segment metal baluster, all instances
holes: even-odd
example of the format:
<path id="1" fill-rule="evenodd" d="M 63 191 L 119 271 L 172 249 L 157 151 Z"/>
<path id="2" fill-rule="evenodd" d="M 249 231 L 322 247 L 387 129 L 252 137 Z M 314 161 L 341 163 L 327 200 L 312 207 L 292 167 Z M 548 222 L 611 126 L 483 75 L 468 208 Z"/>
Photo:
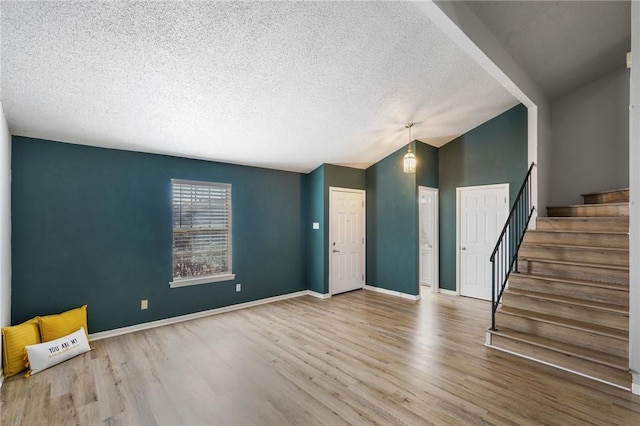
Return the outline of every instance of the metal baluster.
<path id="1" fill-rule="evenodd" d="M 532 205 L 531 182 L 531 173 L 535 165 L 533 162 L 528 170 L 527 174 L 524 181 L 519 190 L 518 194 L 492 253 L 490 257 L 492 280 L 492 329 L 496 330 L 496 313 L 510 273 L 514 271 L 518 272 L 518 252 L 525 235 L 531 217 L 534 210 Z"/>

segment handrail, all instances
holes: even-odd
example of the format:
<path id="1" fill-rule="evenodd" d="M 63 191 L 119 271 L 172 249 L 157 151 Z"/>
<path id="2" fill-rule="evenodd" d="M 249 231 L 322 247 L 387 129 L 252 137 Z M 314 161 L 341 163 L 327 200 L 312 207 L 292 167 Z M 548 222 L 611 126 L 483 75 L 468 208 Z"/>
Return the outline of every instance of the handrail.
<path id="1" fill-rule="evenodd" d="M 492 276 L 492 319 L 491 330 L 496 330 L 496 312 L 508 280 L 510 274 L 514 269 L 514 264 L 517 273 L 517 261 L 518 251 L 522 242 L 535 208 L 532 204 L 531 183 L 531 174 L 535 163 L 531 163 L 523 183 L 517 195 L 504 226 L 493 251 L 490 257 Z"/>

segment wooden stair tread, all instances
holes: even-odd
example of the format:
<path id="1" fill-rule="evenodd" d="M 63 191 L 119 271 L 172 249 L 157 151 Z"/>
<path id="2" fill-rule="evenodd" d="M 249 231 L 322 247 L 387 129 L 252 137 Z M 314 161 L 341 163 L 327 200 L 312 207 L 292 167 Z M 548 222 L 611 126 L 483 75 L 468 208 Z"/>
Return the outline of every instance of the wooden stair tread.
<path id="1" fill-rule="evenodd" d="M 581 194 L 582 197 L 589 196 L 605 194 L 620 192 L 629 191 L 629 188 L 620 188 L 622 189 L 617 189 L 604 191 L 594 192 L 593 193 Z"/>
<path id="2" fill-rule="evenodd" d="M 512 308 L 504 305 L 499 312 L 509 315 L 517 316 L 551 324 L 557 325 L 607 337 L 628 341 L 628 331 L 599 325 L 555 316 L 516 308 Z"/>
<path id="3" fill-rule="evenodd" d="M 605 216 L 574 216 L 576 217 L 568 216 L 557 216 L 559 217 L 551 216 L 546 216 L 544 217 L 538 217 L 537 220 L 543 220 L 566 221 L 582 221 L 586 220 L 591 221 L 609 221 L 613 220 L 618 221 L 628 221 L 629 218 L 626 216 L 613 216 L 609 217 Z M 574 205 L 574 207 L 581 207 L 586 205 Z M 630 203 L 619 203 L 617 204 L 626 205 Z M 555 208 L 564 208 L 562 207 L 552 207 Z M 592 206 L 591 204 L 586 206 Z"/>
<path id="4" fill-rule="evenodd" d="M 599 230 L 590 230 L 586 231 L 570 230 L 559 230 L 555 229 L 543 230 L 539 230 L 527 230 L 528 233 L 562 233 L 584 235 L 584 234 L 603 235 L 603 234 L 608 235 L 624 235 L 628 236 L 630 232 Z M 550 219 L 557 219 L 561 220 L 568 219 L 572 220 L 577 219 L 583 219 L 585 218 L 571 217 L 554 217 Z M 609 219 L 611 218 L 605 217 L 595 217 L 592 219 Z"/>
<path id="5" fill-rule="evenodd" d="M 583 230 L 569 228 L 563 230 L 561 226 L 557 226 L 549 229 L 527 230 L 523 242 L 525 244 L 538 244 L 561 245 L 572 247 L 582 247 L 628 249 L 630 240 L 628 230 L 624 231 L 618 228 L 614 231 L 609 231 L 605 229 Z"/>
<path id="6" fill-rule="evenodd" d="M 556 248 L 564 248 L 582 250 L 592 250 L 615 251 L 622 251 L 626 252 L 630 251 L 626 248 L 612 247 L 590 246 L 582 245 L 557 244 L 551 243 L 524 242 L 523 242 L 523 246 L 525 245 L 534 246 Z"/>
<path id="7" fill-rule="evenodd" d="M 577 205 L 565 206 L 559 206 L 547 207 L 547 215 L 553 217 L 629 217 L 629 202 L 614 202 L 612 203 L 598 203 Z"/>
<path id="8" fill-rule="evenodd" d="M 569 223 L 578 223 L 583 222 L 583 224 L 597 224 L 597 226 L 602 227 L 602 225 L 615 224 L 620 225 L 620 222 L 628 225 L 629 220 L 629 216 L 546 216 L 544 217 L 539 217 L 536 219 L 539 224 L 551 223 L 560 223 L 564 222 Z M 587 232 L 599 232 L 597 230 L 590 230 Z M 560 232 L 569 232 L 567 231 L 561 230 Z M 610 231 L 604 230 L 603 232 L 612 232 Z M 555 229 L 551 230 L 555 232 Z"/>
<path id="9" fill-rule="evenodd" d="M 629 233 L 629 215 L 625 216 L 554 216 L 538 217 L 536 220 L 538 230 L 545 232 L 603 232 L 608 233 L 612 232 Z"/>
<path id="10" fill-rule="evenodd" d="M 517 275 L 527 278 L 545 280 L 550 280 L 572 284 L 579 285 L 604 288 L 627 292 L 629 292 L 629 287 L 621 284 L 597 281 L 593 281 L 574 278 L 557 277 L 549 275 L 533 274 L 522 272 L 514 272 L 512 276 Z"/>
<path id="11" fill-rule="evenodd" d="M 524 272 L 516 272 L 512 275 L 513 283 L 505 292 L 504 302 L 498 311 L 498 330 L 489 332 L 495 336 L 496 347 L 535 360 L 612 384 L 627 386 L 630 379 L 628 362 L 629 322 L 628 293 L 628 270 L 629 203 L 628 190 L 614 190 L 591 194 L 583 194 L 584 204 L 547 207 L 548 218 L 537 218 L 538 230 L 528 232 L 530 239 L 525 236 L 518 259 Z"/>
<path id="12" fill-rule="evenodd" d="M 592 308 L 628 316 L 629 312 L 628 308 L 626 307 L 608 303 L 594 301 L 590 300 L 557 295 L 527 290 L 508 288 L 509 293 L 517 294 L 529 297 L 563 303 Z"/>
<path id="13" fill-rule="evenodd" d="M 563 354 L 576 357 L 601 364 L 624 371 L 628 371 L 628 359 L 594 350 L 547 338 L 527 333 L 521 332 L 504 327 L 501 327 L 497 330 L 489 330 L 492 334 L 520 341 L 536 346 L 562 353 Z"/>
<path id="14" fill-rule="evenodd" d="M 578 204 L 562 206 L 549 206 L 546 208 L 550 209 L 573 208 L 582 208 L 586 207 L 590 208 L 619 207 L 629 206 L 629 202 L 619 202 L 617 203 L 612 203 L 590 204 Z"/>
<path id="15" fill-rule="evenodd" d="M 595 268 L 608 269 L 626 271 L 630 270 L 628 266 L 624 266 L 604 264 L 585 262 L 565 261 L 549 259 L 530 257 L 519 257 L 518 260 L 521 261 L 532 261 L 544 263 L 550 263 L 561 264 L 569 266 L 582 266 Z"/>

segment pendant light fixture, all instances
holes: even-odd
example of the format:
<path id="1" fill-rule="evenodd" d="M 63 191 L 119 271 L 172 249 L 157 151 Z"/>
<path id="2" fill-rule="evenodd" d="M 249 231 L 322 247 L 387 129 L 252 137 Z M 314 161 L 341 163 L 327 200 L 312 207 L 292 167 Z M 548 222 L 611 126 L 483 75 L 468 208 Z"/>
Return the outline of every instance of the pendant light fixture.
<path id="1" fill-rule="evenodd" d="M 416 166 L 417 162 L 416 157 L 413 153 L 411 149 L 411 129 L 414 123 L 409 123 L 405 126 L 409 131 L 409 142 L 408 151 L 405 155 L 403 159 L 403 169 L 404 173 L 416 173 Z"/>

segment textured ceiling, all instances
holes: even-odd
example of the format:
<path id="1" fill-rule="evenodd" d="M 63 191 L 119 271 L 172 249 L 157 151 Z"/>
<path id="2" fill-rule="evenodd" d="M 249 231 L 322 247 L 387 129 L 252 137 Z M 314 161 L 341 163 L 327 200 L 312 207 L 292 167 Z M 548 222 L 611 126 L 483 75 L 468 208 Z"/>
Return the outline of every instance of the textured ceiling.
<path id="1" fill-rule="evenodd" d="M 409 142 L 404 123 L 415 121 L 413 137 L 438 147 L 519 103 L 435 27 L 414 3 L 376 2 L 269 3 L 239 2 L 32 2 L 3 0 L 1 4 L 2 57 L 1 100 L 12 134 L 90 145 L 149 152 L 306 172 L 325 162 L 365 168 Z"/>
<path id="2" fill-rule="evenodd" d="M 631 30 L 631 1 L 616 1 L 467 1 L 468 5 L 485 24 L 514 59 L 539 86 L 550 100 L 560 97 L 614 70 L 625 66 L 626 54 L 630 50 Z"/>

